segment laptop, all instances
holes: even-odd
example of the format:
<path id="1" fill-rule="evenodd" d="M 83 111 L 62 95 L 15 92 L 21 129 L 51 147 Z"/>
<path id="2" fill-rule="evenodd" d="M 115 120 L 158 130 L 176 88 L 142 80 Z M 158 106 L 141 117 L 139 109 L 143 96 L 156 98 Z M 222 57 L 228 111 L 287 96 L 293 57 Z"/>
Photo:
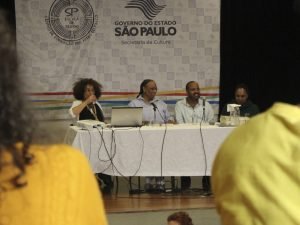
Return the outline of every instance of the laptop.
<path id="1" fill-rule="evenodd" d="M 142 126 L 143 114 L 143 107 L 112 107 L 111 120 L 111 126 L 114 127 L 137 127 Z"/>

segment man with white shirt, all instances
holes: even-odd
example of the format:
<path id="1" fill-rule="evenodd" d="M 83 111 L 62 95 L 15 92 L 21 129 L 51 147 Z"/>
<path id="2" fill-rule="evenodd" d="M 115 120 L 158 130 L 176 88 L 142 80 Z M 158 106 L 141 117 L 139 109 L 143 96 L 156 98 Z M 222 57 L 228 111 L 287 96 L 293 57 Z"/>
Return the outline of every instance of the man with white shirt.
<path id="1" fill-rule="evenodd" d="M 181 100 L 176 103 L 175 108 L 176 122 L 180 124 L 183 123 L 193 123 L 208 122 L 213 120 L 214 118 L 214 112 L 210 104 L 204 99 L 200 99 L 200 90 L 199 85 L 196 81 L 191 81 L 186 84 L 186 89 L 187 97 Z"/>
<path id="2" fill-rule="evenodd" d="M 191 81 L 186 84 L 186 89 L 187 97 L 177 102 L 175 106 L 175 110 L 176 122 L 180 124 L 185 123 L 194 123 L 209 122 L 214 119 L 214 112 L 210 104 L 204 99 L 200 99 L 200 91 L 199 84 L 195 81 Z M 191 177 L 181 177 L 181 189 L 184 190 L 190 188 L 191 182 Z M 202 182 L 203 188 L 205 193 L 210 193 L 210 178 L 207 176 L 203 176 Z"/>

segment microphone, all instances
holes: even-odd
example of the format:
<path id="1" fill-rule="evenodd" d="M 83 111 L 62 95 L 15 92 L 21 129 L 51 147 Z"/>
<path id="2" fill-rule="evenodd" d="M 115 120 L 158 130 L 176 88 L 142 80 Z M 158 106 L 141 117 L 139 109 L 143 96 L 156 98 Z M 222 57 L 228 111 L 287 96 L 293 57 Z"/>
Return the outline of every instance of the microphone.
<path id="1" fill-rule="evenodd" d="M 157 110 L 160 116 L 164 122 L 165 123 L 167 123 L 166 119 L 165 119 L 158 108 L 155 103 L 152 102 L 151 105 L 153 106 L 154 114 L 156 111 Z"/>
<path id="2" fill-rule="evenodd" d="M 207 97 L 202 97 L 202 104 L 203 108 L 205 108 L 206 98 Z"/>
<path id="3" fill-rule="evenodd" d="M 157 121 L 156 120 L 156 112 L 157 106 L 153 103 L 150 104 L 153 106 L 154 114 L 154 121 L 153 122 Z"/>
<path id="4" fill-rule="evenodd" d="M 153 105 L 153 109 L 155 112 L 157 108 L 158 109 L 155 103 L 151 103 L 152 107 Z"/>
<path id="5" fill-rule="evenodd" d="M 203 119 L 205 122 L 205 107 L 206 109 L 205 105 L 206 101 L 206 97 L 204 96 L 203 95 L 202 100 L 203 114 Z"/>

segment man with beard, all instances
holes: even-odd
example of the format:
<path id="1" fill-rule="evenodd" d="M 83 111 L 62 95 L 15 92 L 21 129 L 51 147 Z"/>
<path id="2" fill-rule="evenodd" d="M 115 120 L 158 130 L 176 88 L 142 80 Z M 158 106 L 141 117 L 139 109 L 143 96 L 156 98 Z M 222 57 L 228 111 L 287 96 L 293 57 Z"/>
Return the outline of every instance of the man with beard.
<path id="1" fill-rule="evenodd" d="M 187 97 L 177 102 L 175 107 L 176 121 L 176 122 L 180 124 L 185 123 L 193 123 L 208 122 L 213 120 L 214 118 L 214 112 L 210 104 L 202 99 L 200 99 L 200 91 L 199 84 L 195 81 L 191 81 L 186 84 L 186 89 Z M 202 104 L 205 103 L 205 106 Z"/>
<path id="2" fill-rule="evenodd" d="M 180 124 L 185 123 L 195 123 L 208 122 L 214 120 L 214 112 L 210 104 L 206 101 L 200 98 L 200 91 L 199 84 L 195 81 L 191 81 L 186 84 L 186 89 L 187 97 L 177 102 L 175 106 L 175 110 L 176 122 Z M 207 176 L 203 176 L 202 183 L 205 194 L 210 195 L 211 191 L 210 190 L 210 178 Z M 191 185 L 191 177 L 181 177 L 181 189 L 184 190 L 189 189 Z"/>
<path id="3" fill-rule="evenodd" d="M 245 117 L 251 117 L 259 113 L 260 112 L 258 106 L 255 104 L 250 100 L 249 99 L 249 91 L 248 87 L 244 84 L 238 84 L 235 88 L 234 95 L 234 99 L 228 103 L 229 104 L 239 104 L 240 106 L 239 108 L 240 112 L 240 116 Z M 231 113 L 227 112 L 227 104 L 223 107 L 221 114 L 221 115 L 225 115 L 227 116 Z"/>

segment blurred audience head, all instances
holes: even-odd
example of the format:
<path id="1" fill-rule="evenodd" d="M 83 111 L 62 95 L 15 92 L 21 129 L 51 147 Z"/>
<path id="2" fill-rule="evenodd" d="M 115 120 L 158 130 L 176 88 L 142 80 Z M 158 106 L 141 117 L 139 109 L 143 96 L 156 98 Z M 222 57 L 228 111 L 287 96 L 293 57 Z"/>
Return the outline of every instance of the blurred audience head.
<path id="1" fill-rule="evenodd" d="M 96 81 L 92 79 L 88 78 L 82 78 L 78 80 L 78 81 L 74 83 L 73 90 L 73 94 L 75 98 L 75 99 L 79 100 L 83 100 L 82 101 L 88 98 L 89 96 L 94 95 L 95 95 L 97 99 L 101 97 L 102 93 L 102 85 Z"/>
<path id="2" fill-rule="evenodd" d="M 180 211 L 182 212 L 177 212 L 170 215 L 167 219 L 168 225 L 193 225 L 193 223 L 191 217 L 185 212 L 184 212 Z"/>
<path id="3" fill-rule="evenodd" d="M 9 154 L 18 173 L 12 177 L 9 178 L 16 188 L 25 184 L 22 180 L 25 170 L 26 165 L 30 163 L 31 158 L 28 153 L 28 148 L 31 142 L 33 132 L 31 120 L 32 117 L 26 107 L 25 99 L 23 99 L 24 94 L 21 88 L 23 85 L 18 73 L 18 67 L 16 50 L 15 45 L 15 39 L 10 28 L 7 23 L 6 13 L 4 11 L 0 10 L 0 74 L 0 121 L 0 171 L 5 165 L 3 158 L 3 154 Z"/>
<path id="4" fill-rule="evenodd" d="M 215 157 L 212 169 L 212 182 L 215 204 L 223 225 L 237 225 L 270 224 L 274 225 L 289 224 L 300 224 L 299 207 L 300 197 L 299 193 L 300 181 L 299 170 L 300 152 L 299 148 L 300 142 L 300 108 L 294 105 L 283 103 L 275 103 L 270 109 L 251 119 L 241 126 L 234 128 L 219 148 Z"/>

